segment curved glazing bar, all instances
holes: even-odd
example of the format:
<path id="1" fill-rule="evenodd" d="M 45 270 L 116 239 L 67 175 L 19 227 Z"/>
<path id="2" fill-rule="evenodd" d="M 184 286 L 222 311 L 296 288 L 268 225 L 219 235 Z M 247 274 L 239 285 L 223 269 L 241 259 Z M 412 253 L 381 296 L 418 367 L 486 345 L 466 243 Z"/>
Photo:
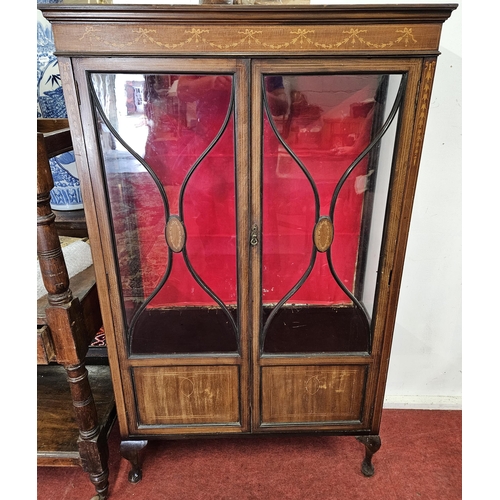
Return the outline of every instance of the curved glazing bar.
<path id="1" fill-rule="evenodd" d="M 387 118 L 368 146 L 362 151 L 346 170 L 340 179 L 333 193 L 331 201 L 329 214 L 333 227 L 333 235 L 332 242 L 335 238 L 335 224 L 334 213 L 337 200 L 341 189 L 349 176 L 354 170 L 356 166 L 360 163 L 381 140 L 391 125 L 400 107 L 406 86 L 407 75 L 403 75 L 400 84 L 397 95 L 391 110 Z M 330 250 L 327 254 L 327 259 L 330 271 L 337 284 L 353 302 L 364 314 L 368 322 L 370 321 L 370 315 L 364 306 L 346 286 L 342 282 L 335 270 L 332 260 L 330 246 Z"/>
<path id="2" fill-rule="evenodd" d="M 405 74 L 401 80 L 397 96 L 390 113 L 385 122 L 368 146 L 362 151 L 346 170 L 340 179 L 333 193 L 329 213 L 332 220 L 333 214 L 340 190 L 351 173 L 354 169 L 368 154 L 377 144 L 382 138 L 390 126 L 400 107 L 406 86 L 407 75 Z"/>
<path id="3" fill-rule="evenodd" d="M 369 352 L 371 344 L 371 313 L 376 289 L 373 285 L 376 275 L 389 181 L 392 169 L 395 140 L 394 131 L 406 80 L 403 74 L 367 73 L 345 74 L 320 71 L 316 73 L 277 75 L 266 74 L 263 102 L 263 192 L 262 298 L 261 351 L 267 355 L 283 354 Z M 316 204 L 311 196 L 312 185 Z"/>
<path id="4" fill-rule="evenodd" d="M 215 146 L 222 136 L 227 127 L 234 109 L 234 83 L 232 83 L 230 101 L 226 115 L 220 129 L 214 138 L 200 156 L 194 163 L 186 175 L 181 186 L 179 194 L 179 216 L 181 221 L 184 221 L 183 212 L 183 202 L 185 190 L 190 179 L 197 168 Z"/>
<path id="5" fill-rule="evenodd" d="M 143 158 L 134 151 L 121 136 L 117 130 L 113 126 L 107 117 L 102 107 L 93 85 L 89 85 L 91 92 L 91 97 L 96 110 L 103 121 L 112 134 L 129 153 L 147 170 L 157 187 L 164 205 L 165 221 L 168 221 L 169 215 L 169 208 L 168 199 L 163 185 L 155 173 Z M 132 344 L 135 328 L 139 317 L 153 299 L 158 293 L 166 282 L 170 274 L 172 267 L 172 251 L 168 248 L 168 264 L 162 277 L 157 285 L 148 297 L 144 300 L 131 319 L 129 326 L 128 345 L 129 349 Z"/>
<path id="6" fill-rule="evenodd" d="M 265 75 L 262 75 L 262 87 L 263 103 L 271 128 L 281 144 L 303 172 L 310 184 L 314 194 L 315 204 L 315 219 L 317 223 L 320 216 L 320 202 L 318 190 L 315 182 L 311 174 L 302 162 L 282 137 L 276 126 L 272 115 L 267 97 L 267 93 L 265 83 Z"/>
<path id="7" fill-rule="evenodd" d="M 227 127 L 234 109 L 234 84 L 232 84 L 230 100 L 226 116 L 219 131 L 209 145 L 192 166 L 186 175 L 181 186 L 179 194 L 179 219 L 184 223 L 184 211 L 183 207 L 184 195 L 188 183 L 197 168 L 219 141 Z M 235 334 L 237 334 L 237 327 L 234 319 L 226 305 L 201 278 L 192 265 L 189 259 L 187 249 L 187 245 L 185 245 L 182 251 L 182 254 L 188 270 L 195 280 L 200 286 L 221 308 L 230 322 Z M 186 237 L 190 236 L 186 233 Z"/>
<path id="8" fill-rule="evenodd" d="M 306 167 L 283 139 L 274 122 L 267 98 L 264 76 L 262 78 L 262 91 L 264 108 L 270 125 L 275 135 L 281 144 L 286 150 L 300 168 L 308 180 L 314 193 L 315 205 L 315 219 L 317 223 L 320 216 L 320 205 L 319 194 L 314 180 Z M 263 347 L 268 329 L 273 319 L 281 308 L 301 287 L 313 270 L 316 259 L 317 250 L 314 244 L 312 244 L 312 250 L 309 264 L 301 277 L 293 287 L 284 296 L 275 306 L 270 313 L 261 331 L 261 336 L 260 340 L 261 350 Z"/>
<path id="9" fill-rule="evenodd" d="M 89 86 L 91 90 L 91 96 L 94 104 L 106 126 L 112 134 L 120 143 L 147 171 L 151 176 L 155 183 L 159 191 L 163 201 L 166 220 L 169 218 L 169 208 L 168 199 L 163 185 L 154 171 L 140 155 L 136 153 L 134 149 L 130 147 L 126 141 L 121 137 L 120 133 L 116 130 L 107 117 L 103 109 L 99 99 L 92 84 Z"/>
<path id="10" fill-rule="evenodd" d="M 316 259 L 317 251 L 313 244 L 310 261 L 308 267 L 302 276 L 296 284 L 274 307 L 270 313 L 262 329 L 261 336 L 261 348 L 263 348 L 268 329 L 272 321 L 281 308 L 300 288 L 307 279 L 313 270 Z"/>
<path id="11" fill-rule="evenodd" d="M 185 247 L 182 252 L 187 268 L 195 280 L 206 293 L 220 306 L 222 310 L 225 314 L 229 321 L 235 334 L 237 334 L 237 326 L 235 321 L 228 308 L 223 302 L 208 286 L 195 271 L 188 257 Z"/>
<path id="12" fill-rule="evenodd" d="M 124 333 L 130 355 L 156 354 L 160 355 L 217 352 L 238 352 L 237 322 L 236 280 L 231 271 L 231 257 L 235 259 L 236 233 L 231 221 L 235 221 L 234 190 L 235 149 L 234 132 L 235 94 L 232 75 L 163 73 L 153 74 L 95 74 L 90 75 L 89 89 L 96 117 L 101 124 L 98 129 L 103 168 L 111 211 L 114 248 L 119 264 L 117 270 L 124 297 L 123 306 L 126 327 Z M 200 338 L 202 330 L 210 332 Z M 214 261 L 220 262 L 221 267 L 214 266 Z"/>
<path id="13" fill-rule="evenodd" d="M 150 303 L 158 293 L 167 281 L 172 269 L 172 251 L 168 248 L 168 261 L 167 268 L 163 276 L 158 284 L 152 292 L 144 301 L 135 313 L 130 323 L 129 330 L 128 343 L 129 351 L 131 348 L 136 325 L 141 315 Z"/>

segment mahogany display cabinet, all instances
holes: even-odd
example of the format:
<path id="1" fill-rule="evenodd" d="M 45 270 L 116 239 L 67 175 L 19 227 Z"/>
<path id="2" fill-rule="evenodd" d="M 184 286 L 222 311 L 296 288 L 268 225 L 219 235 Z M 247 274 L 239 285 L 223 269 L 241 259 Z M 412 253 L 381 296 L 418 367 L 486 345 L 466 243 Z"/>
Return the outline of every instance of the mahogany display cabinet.
<path id="1" fill-rule="evenodd" d="M 106 335 L 124 457 L 132 463 L 129 479 L 136 483 L 142 475 L 142 451 L 149 439 L 279 433 L 319 433 L 356 436 L 366 449 L 361 471 L 373 475 L 372 455 L 380 448 L 379 429 L 406 244 L 442 26 L 456 4 L 311 6 L 307 5 L 62 5 L 38 5 L 52 26 L 84 202 Z"/>

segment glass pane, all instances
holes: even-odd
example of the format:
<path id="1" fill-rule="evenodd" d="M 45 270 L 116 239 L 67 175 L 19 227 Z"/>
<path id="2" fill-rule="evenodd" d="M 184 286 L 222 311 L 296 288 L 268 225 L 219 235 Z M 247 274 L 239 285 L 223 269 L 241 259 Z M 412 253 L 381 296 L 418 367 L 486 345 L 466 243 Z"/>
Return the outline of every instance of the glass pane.
<path id="1" fill-rule="evenodd" d="M 155 354 L 233 352 L 238 351 L 237 334 L 236 234 L 233 82 L 230 75 L 144 74 L 95 74 L 90 77 L 110 207 L 119 275 L 131 354 Z"/>
<path id="2" fill-rule="evenodd" d="M 263 300 L 261 345 L 266 353 L 324 352 L 365 352 L 370 350 L 370 319 L 373 309 L 376 276 L 393 151 L 399 101 L 396 97 L 401 79 L 401 75 L 362 74 L 353 75 L 316 74 L 306 75 L 264 76 L 263 177 L 263 215 L 262 294 Z"/>

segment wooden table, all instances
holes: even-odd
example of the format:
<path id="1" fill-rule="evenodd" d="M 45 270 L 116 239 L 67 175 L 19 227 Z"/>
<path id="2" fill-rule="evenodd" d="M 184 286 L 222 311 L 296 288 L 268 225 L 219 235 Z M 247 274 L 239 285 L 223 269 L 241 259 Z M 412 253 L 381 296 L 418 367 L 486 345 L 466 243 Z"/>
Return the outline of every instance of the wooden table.
<path id="1" fill-rule="evenodd" d="M 55 224 L 57 231 L 60 236 L 81 237 L 88 237 L 88 233 L 87 228 L 84 210 L 80 209 L 78 210 L 63 211 L 57 210 L 52 210 L 56 217 Z"/>

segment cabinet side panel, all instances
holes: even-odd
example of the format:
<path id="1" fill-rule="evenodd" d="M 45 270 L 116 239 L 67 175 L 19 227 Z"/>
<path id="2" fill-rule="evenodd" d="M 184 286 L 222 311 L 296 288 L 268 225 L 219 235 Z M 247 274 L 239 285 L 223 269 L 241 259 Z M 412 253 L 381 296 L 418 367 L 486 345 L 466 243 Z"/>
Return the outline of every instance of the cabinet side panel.
<path id="1" fill-rule="evenodd" d="M 403 121 L 401 133 L 401 142 L 404 148 L 398 157 L 408 159 L 401 167 L 399 179 L 395 180 L 394 198 L 391 207 L 391 219 L 388 230 L 387 255 L 386 265 L 391 271 L 382 270 L 383 283 L 387 282 L 388 293 L 383 299 L 380 310 L 386 312 L 385 323 L 380 323 L 377 337 L 380 339 L 381 362 L 378 376 L 376 394 L 373 415 L 373 428 L 378 429 L 380 425 L 389 366 L 389 362 L 404 264 L 412 211 L 428 113 L 430 108 L 431 93 L 436 65 L 436 58 L 426 58 L 421 61 L 422 65 L 420 71 L 410 72 L 409 77 L 407 113 Z"/>

